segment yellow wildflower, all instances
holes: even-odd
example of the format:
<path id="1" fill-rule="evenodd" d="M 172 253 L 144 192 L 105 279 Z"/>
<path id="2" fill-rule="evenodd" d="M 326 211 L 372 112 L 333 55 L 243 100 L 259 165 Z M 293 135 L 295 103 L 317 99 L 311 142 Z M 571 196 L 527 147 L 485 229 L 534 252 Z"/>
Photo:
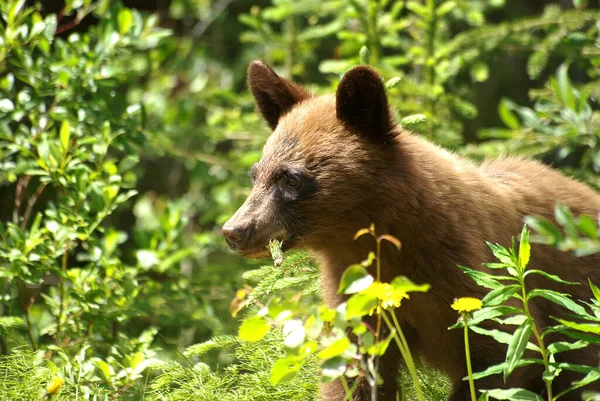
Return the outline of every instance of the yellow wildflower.
<path id="1" fill-rule="evenodd" d="M 409 298 L 407 293 L 403 290 L 394 288 L 393 286 L 388 283 L 384 283 L 375 281 L 366 289 L 361 292 L 378 298 L 378 306 L 372 309 L 369 314 L 372 315 L 376 310 L 379 315 L 382 309 L 387 309 L 393 307 L 395 308 L 400 306 L 402 299 Z"/>
<path id="2" fill-rule="evenodd" d="M 451 307 L 460 313 L 466 313 L 475 311 L 479 310 L 483 307 L 481 300 L 471 297 L 464 297 L 456 299 L 455 300 Z"/>
<path id="3" fill-rule="evenodd" d="M 52 396 L 58 393 L 60 390 L 63 384 L 63 380 L 61 377 L 55 376 L 47 385 L 47 394 L 48 396 Z"/>

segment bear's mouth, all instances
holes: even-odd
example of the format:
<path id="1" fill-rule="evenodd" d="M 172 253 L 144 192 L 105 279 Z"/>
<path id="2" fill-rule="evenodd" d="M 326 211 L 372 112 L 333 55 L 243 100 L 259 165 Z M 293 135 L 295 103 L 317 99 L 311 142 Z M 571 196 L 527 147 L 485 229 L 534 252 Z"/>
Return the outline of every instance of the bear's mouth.
<path id="1" fill-rule="evenodd" d="M 236 251 L 240 256 L 251 259 L 262 259 L 271 258 L 271 253 L 269 249 L 268 240 L 264 246 L 244 249 L 236 249 Z M 283 252 L 293 249 L 295 245 L 295 237 L 291 236 L 284 239 L 278 239 L 283 237 L 281 236 L 275 236 L 276 239 L 282 243 L 281 247 Z"/>

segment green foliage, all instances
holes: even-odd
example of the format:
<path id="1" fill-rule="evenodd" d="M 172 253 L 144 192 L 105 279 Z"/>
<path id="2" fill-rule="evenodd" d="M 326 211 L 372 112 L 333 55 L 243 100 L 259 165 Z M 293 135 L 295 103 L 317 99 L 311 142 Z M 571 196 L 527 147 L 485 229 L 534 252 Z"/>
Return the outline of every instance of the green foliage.
<path id="1" fill-rule="evenodd" d="M 543 364 L 545 370 L 543 377 L 549 399 L 554 399 L 600 379 L 597 367 L 556 362 L 556 353 L 585 348 L 591 344 L 600 344 L 597 327 L 599 321 L 597 313 L 600 305 L 597 299 L 583 305 L 571 299 L 570 295 L 546 289 L 539 288 L 529 289 L 525 283 L 525 278 L 532 275 L 538 275 L 556 282 L 570 284 L 558 277 L 539 270 L 527 269 L 530 258 L 529 232 L 524 225 L 518 249 L 514 241 L 510 249 L 497 244 L 488 244 L 499 263 L 488 263 L 484 265 L 491 269 L 507 273 L 503 275 L 479 272 L 491 282 L 500 284 L 482 300 L 483 308 L 474 312 L 468 320 L 469 328 L 479 334 L 490 336 L 499 342 L 507 344 L 506 358 L 503 363 L 490 367 L 483 372 L 470 374 L 470 378 L 480 379 L 489 375 L 502 373 L 505 381 L 517 368 L 533 363 Z M 540 326 L 540 322 L 536 322 L 529 309 L 530 302 L 537 297 L 541 297 L 559 306 L 586 323 L 554 318 L 558 324 L 548 327 Z M 500 400 L 542 400 L 541 396 L 522 389 L 502 390 L 498 389 L 482 390 L 485 396 Z M 571 387 L 558 394 L 553 393 L 552 382 L 563 371 L 572 371 L 586 374 L 581 380 L 572 383 Z M 495 329 L 484 328 L 480 325 L 488 320 L 517 326 L 511 333 Z M 563 341 L 548 343 L 547 336 L 558 331 L 569 336 L 573 341 Z M 571 215 L 569 219 L 557 219 L 566 225 L 575 226 Z M 567 214 L 564 208 L 559 205 L 556 210 L 556 214 Z M 504 306 L 511 299 L 517 301 L 518 306 Z M 534 351 L 539 357 L 524 354 L 526 350 Z M 531 218 L 530 221 L 539 226 L 539 219 Z M 462 327 L 466 324 L 464 320 L 453 327 Z M 596 295 L 597 287 L 590 282 L 591 287 Z M 570 233 L 577 236 L 576 230 Z M 597 336 L 589 336 L 592 332 Z"/>
<path id="2" fill-rule="evenodd" d="M 317 93 L 332 92 L 344 71 L 360 63 L 372 65 L 384 76 L 390 102 L 401 126 L 476 158 L 508 151 L 542 159 L 600 188 L 597 109 L 599 64 L 597 11 L 577 0 L 572 11 L 552 4 L 540 15 L 531 15 L 526 6 L 504 7 L 504 0 L 416 1 L 277 0 L 258 4 L 173 0 L 152 16 L 111 1 L 68 1 L 57 14 L 28 2 L 0 0 L 0 205 L 0 354 L 0 393 L 9 399 L 48 398 L 52 385 L 58 389 L 52 399 L 166 399 L 263 400 L 316 399 L 318 381 L 362 373 L 373 385 L 378 377 L 373 361 L 394 341 L 411 356 L 386 308 L 398 307 L 403 292 L 426 290 L 401 279 L 386 284 L 364 272 L 377 260 L 376 253 L 349 269 L 339 288 L 351 298 L 341 311 L 320 307 L 318 266 L 304 254 L 277 255 L 277 263 L 262 267 L 225 253 L 218 229 L 247 195 L 250 182 L 245 172 L 258 160 L 267 132 L 243 83 L 249 60 L 262 57 L 284 75 L 306 84 Z M 467 330 L 486 334 L 507 345 L 507 362 L 474 375 L 509 374 L 532 361 L 521 358 L 525 349 L 548 356 L 596 342 L 600 299 L 583 304 L 560 293 L 523 287 L 518 275 L 538 275 L 563 283 L 559 277 L 527 268 L 529 254 L 526 237 L 518 251 L 492 246 L 501 263 L 489 264 L 499 275 L 462 268 L 476 283 L 491 290 L 483 300 L 485 308 L 472 314 Z M 575 216 L 560 206 L 555 213 L 559 227 L 534 216 L 526 222 L 536 232 L 531 238 L 582 256 L 600 251 L 596 217 Z M 574 341 L 542 345 L 529 339 L 528 333 L 545 335 L 522 307 L 505 306 L 525 291 L 529 298 L 543 297 L 576 314 L 555 324 Z M 448 395 L 443 376 L 414 360 L 401 378 L 406 398 L 442 399 Z M 546 81 L 545 87 L 504 75 L 501 60 L 518 60 L 521 54 L 527 61 L 522 68 L 529 77 Z M 376 338 L 359 322 L 371 312 L 393 331 L 387 338 Z M 489 391 L 488 396 L 498 399 L 536 398 L 521 389 Z M 515 331 L 486 331 L 478 325 L 488 319 L 508 321 Z M 343 329 L 353 329 L 364 344 L 356 348 Z M 376 287 L 391 291 L 387 303 L 371 291 Z M 482 142 L 462 147 L 480 127 Z M 233 317 L 247 306 L 249 311 L 240 328 Z M 516 88 L 528 88 L 532 104 L 525 104 Z M 550 377 L 564 367 L 545 364 Z M 598 379 L 596 368 L 578 385 Z"/>

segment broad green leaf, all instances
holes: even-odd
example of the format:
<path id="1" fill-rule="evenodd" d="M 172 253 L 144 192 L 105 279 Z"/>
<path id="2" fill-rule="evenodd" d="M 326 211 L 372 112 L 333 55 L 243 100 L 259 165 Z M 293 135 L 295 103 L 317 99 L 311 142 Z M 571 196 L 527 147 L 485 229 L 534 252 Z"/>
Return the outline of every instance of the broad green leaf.
<path id="1" fill-rule="evenodd" d="M 271 373 L 270 379 L 272 384 L 276 385 L 280 383 L 284 383 L 289 381 L 295 377 L 302 367 L 304 360 L 292 357 L 280 359 L 272 366 Z"/>
<path id="2" fill-rule="evenodd" d="M 304 343 L 306 332 L 303 324 L 301 320 L 297 319 L 292 319 L 285 322 L 282 330 L 284 337 L 284 345 L 288 348 L 294 349 L 300 347 Z"/>
<path id="3" fill-rule="evenodd" d="M 528 295 L 528 299 L 532 299 L 538 296 L 544 298 L 569 310 L 579 315 L 586 315 L 587 313 L 584 307 L 578 304 L 572 300 L 566 295 L 555 291 L 539 289 L 535 289 L 530 291 Z"/>
<path id="4" fill-rule="evenodd" d="M 533 326 L 532 321 L 529 319 L 516 329 L 512 339 L 508 347 L 506 357 L 506 365 L 503 374 L 505 382 L 516 366 L 519 360 L 522 357 L 531 336 Z"/>
<path id="5" fill-rule="evenodd" d="M 70 143 L 71 129 L 70 125 L 68 121 L 69 120 L 63 120 L 63 121 L 61 125 L 59 134 L 61 143 L 64 151 L 65 153 L 68 151 Z"/>
<path id="6" fill-rule="evenodd" d="M 322 382 L 329 382 L 334 380 L 343 375 L 346 369 L 346 364 L 343 359 L 338 357 L 339 358 L 333 358 L 328 360 L 323 363 L 322 368 Z"/>
<path id="7" fill-rule="evenodd" d="M 562 341 L 560 342 L 556 342 L 551 344 L 547 346 L 548 353 L 555 354 L 561 352 L 574 350 L 584 348 L 589 344 L 583 341 L 578 341 L 574 343 L 566 342 Z"/>
<path id="8" fill-rule="evenodd" d="M 251 342 L 259 341 L 261 339 L 270 331 L 271 327 L 267 321 L 263 318 L 259 316 L 248 318 L 243 321 L 239 329 L 238 336 L 243 340 Z"/>
<path id="9" fill-rule="evenodd" d="M 94 361 L 94 365 L 100 370 L 103 375 L 105 380 L 109 383 L 113 382 L 112 381 L 112 376 L 114 375 L 114 371 L 113 367 L 103 360 L 98 359 Z"/>
<path id="10" fill-rule="evenodd" d="M 489 76 L 489 67 L 486 63 L 482 62 L 477 62 L 471 67 L 470 72 L 470 74 L 472 81 L 477 82 L 483 82 L 487 80 Z"/>
<path id="11" fill-rule="evenodd" d="M 498 305 L 500 306 L 485 307 L 480 310 L 473 312 L 471 319 L 469 319 L 469 326 L 478 324 L 483 321 L 495 318 L 502 316 L 514 314 L 521 314 L 524 312 L 522 310 L 514 307 L 508 306 Z"/>
<path id="12" fill-rule="evenodd" d="M 484 329 L 480 327 L 476 326 L 468 326 L 472 331 L 478 334 L 489 336 L 493 338 L 498 342 L 504 344 L 510 344 L 513 339 L 513 333 L 509 333 L 505 332 L 495 329 Z M 539 352 L 540 348 L 536 345 L 531 342 L 527 342 L 526 349 Z"/>
<path id="13" fill-rule="evenodd" d="M 351 343 L 347 337 L 340 338 L 342 339 L 337 340 L 326 348 L 319 352 L 318 357 L 323 360 L 330 359 L 342 355 L 350 347 Z"/>
<path id="14" fill-rule="evenodd" d="M 427 292 L 430 288 L 430 284 L 414 284 L 411 280 L 404 276 L 396 276 L 390 284 L 395 290 L 402 290 L 405 292 Z"/>
<path id="15" fill-rule="evenodd" d="M 14 104 L 10 99 L 4 98 L 6 99 L 0 99 L 0 112 L 6 113 L 11 112 L 14 110 Z"/>
<path id="16" fill-rule="evenodd" d="M 592 333 L 600 336 L 600 324 L 592 323 L 589 324 L 585 323 L 580 323 L 572 322 L 561 319 L 557 319 L 560 323 L 570 328 L 587 333 Z"/>
<path id="17" fill-rule="evenodd" d="M 476 380 L 489 376 L 502 373 L 504 370 L 507 362 L 504 362 L 499 364 L 491 366 L 483 371 L 479 372 L 473 374 L 473 379 Z M 530 365 L 538 363 L 533 359 L 521 359 L 518 363 L 517 367 L 521 367 Z"/>
<path id="18" fill-rule="evenodd" d="M 516 285 L 509 285 L 504 287 L 500 287 L 488 293 L 482 300 L 483 305 L 488 306 L 493 306 L 501 304 L 505 301 L 509 299 L 515 294 L 519 292 L 521 288 L 520 286 L 515 284 Z"/>
<path id="19" fill-rule="evenodd" d="M 498 400 L 521 401 L 544 401 L 542 397 L 530 391 L 522 389 L 510 389 L 506 390 L 502 389 L 495 389 L 493 390 L 485 390 L 484 393 L 493 398 Z"/>
<path id="20" fill-rule="evenodd" d="M 356 264 L 348 267 L 342 276 L 339 287 L 338 292 L 345 294 L 353 294 L 361 291 L 367 288 L 372 284 L 374 280 L 372 276 L 368 274 L 367 270 L 360 265 Z"/>
<path id="21" fill-rule="evenodd" d="M 346 306 L 346 318 L 349 319 L 358 318 L 363 316 L 369 314 L 372 309 L 376 307 L 378 301 L 376 297 L 370 295 L 358 293 L 351 296 L 348 300 Z"/>
<path id="22" fill-rule="evenodd" d="M 581 233 L 586 236 L 592 239 L 598 239 L 598 231 L 595 220 L 589 216 L 586 215 L 578 217 L 577 221 L 577 225 Z"/>
<path id="23" fill-rule="evenodd" d="M 485 288 L 491 289 L 495 289 L 503 286 L 503 284 L 498 281 L 498 277 L 476 270 L 465 267 L 459 265 L 458 267 L 473 280 L 476 284 Z"/>
<path id="24" fill-rule="evenodd" d="M 519 121 L 515 114 L 511 110 L 513 103 L 509 99 L 503 98 L 498 106 L 498 110 L 500 117 L 505 125 L 510 128 L 514 130 L 519 129 L 520 127 Z"/>
<path id="25" fill-rule="evenodd" d="M 121 35 L 125 35 L 130 29 L 133 21 L 133 17 L 131 12 L 128 8 L 124 8 L 122 9 L 121 9 L 118 15 L 119 32 Z"/>

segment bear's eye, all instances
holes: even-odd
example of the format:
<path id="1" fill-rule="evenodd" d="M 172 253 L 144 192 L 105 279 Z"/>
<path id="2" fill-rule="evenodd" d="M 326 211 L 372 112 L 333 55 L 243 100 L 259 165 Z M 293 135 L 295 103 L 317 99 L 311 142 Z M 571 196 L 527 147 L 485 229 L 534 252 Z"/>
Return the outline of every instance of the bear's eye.
<path id="1" fill-rule="evenodd" d="M 300 179 L 298 177 L 292 176 L 289 176 L 285 177 L 285 185 L 290 188 L 295 188 L 299 187 L 300 183 Z"/>
<path id="2" fill-rule="evenodd" d="M 298 190 L 302 183 L 302 177 L 301 173 L 296 172 L 292 171 L 287 171 L 280 174 L 278 181 L 279 188 L 290 190 Z"/>

